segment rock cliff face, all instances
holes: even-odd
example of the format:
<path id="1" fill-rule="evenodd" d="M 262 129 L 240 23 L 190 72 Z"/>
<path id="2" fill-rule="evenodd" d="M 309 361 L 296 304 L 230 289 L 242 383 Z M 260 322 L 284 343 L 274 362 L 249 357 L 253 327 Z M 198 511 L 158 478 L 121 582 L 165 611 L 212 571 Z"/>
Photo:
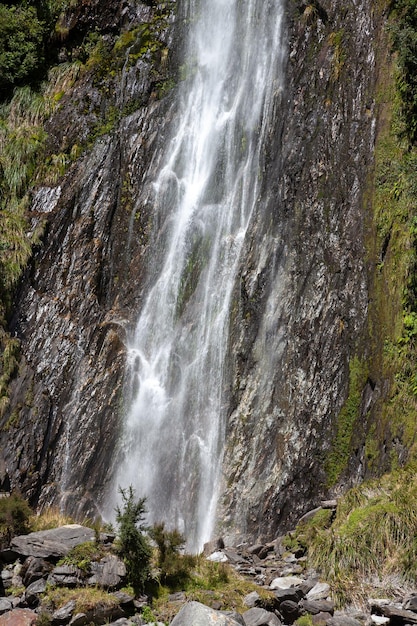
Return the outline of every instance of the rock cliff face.
<path id="1" fill-rule="evenodd" d="M 287 39 L 286 92 L 276 100 L 262 178 L 265 210 L 259 211 L 252 224 L 236 285 L 232 304 L 228 371 L 229 413 L 219 516 L 222 532 L 239 536 L 271 535 L 288 525 L 327 491 L 326 460 L 336 432 L 337 419 L 349 391 L 349 361 L 362 352 L 367 330 L 368 284 L 365 236 L 368 220 L 365 191 L 372 166 L 377 111 L 375 107 L 376 55 L 383 20 L 370 2 L 324 0 L 320 3 L 287 2 Z M 86 148 L 57 185 L 33 189 L 31 215 L 34 224 L 46 216 L 46 231 L 17 292 L 11 329 L 22 341 L 19 372 L 12 383 L 10 408 L 2 418 L 0 437 L 0 478 L 4 485 L 9 480 L 39 506 L 54 502 L 75 514 L 100 512 L 113 474 L 123 412 L 126 330 L 133 325 L 142 300 L 155 216 L 148 192 L 158 167 L 158 155 L 175 113 L 172 77 L 178 75 L 184 18 L 180 2 L 167 4 L 118 3 L 106 0 L 95 15 L 93 2 L 65 17 L 70 36 L 79 41 L 93 22 L 111 45 L 121 33 L 159 24 L 153 35 L 158 42 L 149 55 L 125 45 L 116 69 L 107 61 L 79 75 L 62 98 L 61 105 L 47 123 L 50 154 L 80 144 Z M 365 381 L 368 411 L 378 393 L 379 381 Z M 348 481 L 362 477 L 362 453 L 359 447 Z"/>
<path id="2" fill-rule="evenodd" d="M 369 2 L 353 3 L 342 10 L 336 2 L 318 4 L 291 6 L 289 14 L 288 95 L 271 131 L 271 152 L 265 177 L 265 193 L 268 198 L 267 212 L 256 221 L 237 289 L 231 346 L 232 396 L 225 461 L 224 521 L 238 532 L 267 535 L 279 528 L 288 527 L 308 505 L 313 506 L 327 490 L 326 462 L 336 431 L 337 418 L 348 393 L 350 359 L 362 352 L 367 321 L 368 291 L 364 232 L 369 224 L 365 196 L 367 181 L 372 164 L 375 135 L 375 103 L 376 57 L 381 25 Z M 350 481 L 360 480 L 363 460 L 359 449 Z"/>

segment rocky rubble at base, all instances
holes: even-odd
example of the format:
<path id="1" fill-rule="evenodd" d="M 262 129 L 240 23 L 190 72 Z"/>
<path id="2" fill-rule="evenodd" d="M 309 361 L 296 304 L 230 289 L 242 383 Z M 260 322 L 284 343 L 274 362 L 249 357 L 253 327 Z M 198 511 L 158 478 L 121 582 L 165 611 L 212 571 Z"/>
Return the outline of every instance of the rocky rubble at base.
<path id="1" fill-rule="evenodd" d="M 71 525 L 14 538 L 9 548 L 0 553 L 3 565 L 0 582 L 0 626 L 30 626 L 34 624 L 47 623 L 53 626 L 86 626 L 90 624 L 122 626 L 139 626 L 146 623 L 142 609 L 147 603 L 147 598 L 139 598 L 120 590 L 126 583 L 126 570 L 122 561 L 111 552 L 112 535 L 100 535 L 104 553 L 98 561 L 92 561 L 87 572 L 68 564 L 57 564 L 75 545 L 95 539 L 93 530 L 77 525 Z M 224 547 L 222 540 L 205 545 L 205 555 L 208 560 L 228 563 L 239 573 L 259 586 L 259 592 L 253 591 L 243 599 L 248 610 L 241 613 L 227 611 L 218 600 L 213 600 L 210 606 L 189 600 L 185 592 L 173 594 L 168 600 L 180 608 L 170 625 L 178 626 L 290 626 L 303 616 L 310 616 L 311 623 L 316 626 L 403 626 L 417 624 L 417 593 L 393 601 L 383 598 L 369 598 L 367 611 L 348 609 L 336 611 L 329 585 L 315 572 L 307 569 L 303 553 L 293 554 L 286 552 L 282 544 L 282 537 L 273 542 L 248 546 Z M 91 587 L 105 589 L 111 594 L 112 602 L 108 605 L 99 602 L 90 610 L 83 613 L 77 612 L 75 600 L 71 600 L 54 612 L 48 612 L 41 603 L 41 598 L 47 588 L 55 587 Z M 270 591 L 266 600 L 264 590 Z"/>

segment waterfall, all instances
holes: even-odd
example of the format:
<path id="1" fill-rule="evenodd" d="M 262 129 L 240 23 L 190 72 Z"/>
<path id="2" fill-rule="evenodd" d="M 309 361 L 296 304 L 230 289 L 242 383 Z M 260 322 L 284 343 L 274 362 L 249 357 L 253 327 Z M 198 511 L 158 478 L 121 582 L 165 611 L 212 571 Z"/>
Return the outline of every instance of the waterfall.
<path id="1" fill-rule="evenodd" d="M 183 0 L 189 30 L 183 69 L 185 77 L 178 89 L 177 120 L 161 161 L 163 166 L 153 184 L 154 226 L 148 286 L 134 332 L 129 339 L 128 351 L 131 403 L 125 422 L 123 438 L 123 458 L 114 483 L 123 487 L 133 485 L 138 496 L 146 496 L 151 521 L 165 521 L 168 527 L 176 527 L 186 535 L 188 549 L 196 551 L 209 539 L 214 527 L 228 408 L 224 387 L 230 312 L 243 248 L 252 216 L 261 202 L 260 187 L 264 165 L 263 154 L 268 137 L 275 98 L 282 88 L 282 29 L 283 9 L 281 0 Z"/>

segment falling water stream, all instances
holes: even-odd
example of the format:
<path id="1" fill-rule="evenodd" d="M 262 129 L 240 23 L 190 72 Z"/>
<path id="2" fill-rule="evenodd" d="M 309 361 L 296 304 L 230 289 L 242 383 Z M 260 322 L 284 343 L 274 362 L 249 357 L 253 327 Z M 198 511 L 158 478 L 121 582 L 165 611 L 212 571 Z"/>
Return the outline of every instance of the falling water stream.
<path id="1" fill-rule="evenodd" d="M 209 539 L 214 527 L 227 413 L 227 399 L 224 395 L 224 370 L 227 351 L 231 301 L 245 239 L 256 206 L 260 201 L 260 182 L 263 170 L 263 153 L 272 114 L 274 99 L 282 87 L 282 0 L 182 0 L 185 4 L 189 32 L 185 59 L 186 77 L 179 89 L 177 122 L 162 159 L 162 166 L 153 190 L 158 233 L 154 237 L 154 259 L 151 263 L 152 280 L 127 350 L 132 399 L 126 418 L 123 443 L 124 460 L 115 481 L 120 486 L 132 485 L 139 496 L 146 496 L 151 521 L 165 521 L 169 527 L 177 527 L 185 534 L 189 550 L 197 550 Z"/>

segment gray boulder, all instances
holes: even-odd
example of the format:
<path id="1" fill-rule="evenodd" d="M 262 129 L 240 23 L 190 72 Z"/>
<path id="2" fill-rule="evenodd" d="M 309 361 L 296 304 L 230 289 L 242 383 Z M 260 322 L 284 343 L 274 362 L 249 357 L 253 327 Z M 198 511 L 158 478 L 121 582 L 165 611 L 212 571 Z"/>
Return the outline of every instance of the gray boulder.
<path id="1" fill-rule="evenodd" d="M 49 560 L 59 559 L 66 555 L 70 549 L 78 545 L 87 541 L 94 541 L 95 537 L 94 530 L 77 524 L 71 524 L 54 529 L 35 532 L 13 538 L 9 550 L 19 557 L 26 557 L 30 556 L 43 558 Z"/>
<path id="2" fill-rule="evenodd" d="M 76 607 L 76 603 L 75 600 L 71 600 L 59 609 L 54 612 L 52 616 L 52 626 L 58 626 L 69 623 L 72 617 Z"/>
<path id="3" fill-rule="evenodd" d="M 409 597 L 408 597 L 404 603 L 403 609 L 410 610 L 410 611 L 417 612 L 417 595 L 413 595 Z"/>
<path id="4" fill-rule="evenodd" d="M 40 600 L 40 595 L 44 593 L 46 588 L 46 583 L 44 579 L 39 579 L 30 584 L 26 589 L 23 597 L 23 601 L 26 602 L 29 607 L 34 607 L 38 605 Z"/>
<path id="5" fill-rule="evenodd" d="M 342 615 L 333 616 L 333 617 L 327 621 L 327 626 L 362 626 L 361 622 L 355 618 L 348 615 Z"/>
<path id="6" fill-rule="evenodd" d="M 301 604 L 301 608 L 308 613 L 313 615 L 318 614 L 322 612 L 327 613 L 334 614 L 334 602 L 327 600 L 304 600 Z"/>
<path id="7" fill-rule="evenodd" d="M 82 583 L 83 576 L 83 572 L 79 569 L 72 565 L 62 565 L 54 568 L 49 575 L 47 580 L 48 584 L 55 586 L 75 587 Z"/>
<path id="8" fill-rule="evenodd" d="M 23 583 L 26 587 L 37 580 L 46 577 L 51 570 L 52 569 L 52 565 L 43 559 L 38 557 L 28 557 L 25 562 L 22 568 L 21 575 L 22 575 Z"/>
<path id="9" fill-rule="evenodd" d="M 260 596 L 255 590 L 244 597 L 243 602 L 248 608 L 252 608 L 256 606 L 259 602 L 260 600 Z"/>
<path id="10" fill-rule="evenodd" d="M 98 585 L 99 586 L 106 589 L 115 589 L 123 586 L 126 575 L 126 567 L 122 560 L 115 555 L 109 555 L 97 562 L 93 562 L 91 565 L 91 571 L 92 575 L 87 579 L 87 584 L 94 586 Z"/>
<path id="11" fill-rule="evenodd" d="M 171 623 L 171 626 L 241 626 L 236 620 L 229 616 L 213 609 L 198 602 L 192 601 L 183 606 Z"/>
<path id="12" fill-rule="evenodd" d="M 293 624 L 296 619 L 300 618 L 301 613 L 300 609 L 297 603 L 291 600 L 286 600 L 281 603 L 279 607 L 279 611 L 286 625 L 287 624 Z"/>
<path id="13" fill-rule="evenodd" d="M 273 613 L 261 608 L 253 608 L 243 613 L 243 618 L 245 622 L 246 626 L 281 626 L 281 622 L 277 616 Z"/>
<path id="14" fill-rule="evenodd" d="M 1 597 L 0 600 L 0 614 L 2 614 L 8 611 L 11 611 L 13 607 L 12 604 L 9 599 L 5 598 L 6 597 Z"/>

